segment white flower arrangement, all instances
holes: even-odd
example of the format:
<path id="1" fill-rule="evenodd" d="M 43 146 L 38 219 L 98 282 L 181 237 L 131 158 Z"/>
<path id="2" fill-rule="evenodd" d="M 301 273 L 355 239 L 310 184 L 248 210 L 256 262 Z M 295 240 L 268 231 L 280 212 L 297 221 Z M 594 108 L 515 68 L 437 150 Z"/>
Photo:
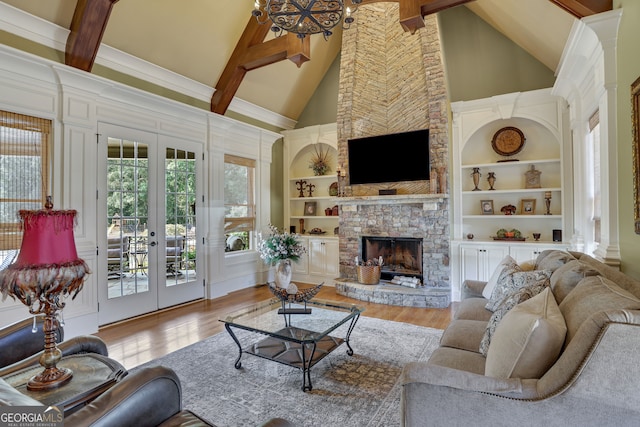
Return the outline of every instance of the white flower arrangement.
<path id="1" fill-rule="evenodd" d="M 281 260 L 288 259 L 296 261 L 306 252 L 306 248 L 298 241 L 298 235 L 294 233 L 281 232 L 274 226 L 268 225 L 271 233 L 268 237 L 263 238 L 261 233 L 259 234 L 258 249 L 261 258 L 265 263 L 273 265 Z"/>

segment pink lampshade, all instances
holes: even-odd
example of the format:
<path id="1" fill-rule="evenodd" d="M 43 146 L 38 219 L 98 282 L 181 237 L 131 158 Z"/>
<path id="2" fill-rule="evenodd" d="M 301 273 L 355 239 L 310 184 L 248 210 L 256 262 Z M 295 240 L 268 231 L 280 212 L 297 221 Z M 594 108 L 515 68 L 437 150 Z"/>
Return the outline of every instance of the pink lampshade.
<path id="1" fill-rule="evenodd" d="M 15 266 L 20 267 L 43 265 L 65 264 L 78 260 L 73 231 L 76 214 L 76 210 L 60 210 L 44 209 L 35 211 L 25 210 L 19 211 L 23 227 L 23 238 L 21 248 Z"/>

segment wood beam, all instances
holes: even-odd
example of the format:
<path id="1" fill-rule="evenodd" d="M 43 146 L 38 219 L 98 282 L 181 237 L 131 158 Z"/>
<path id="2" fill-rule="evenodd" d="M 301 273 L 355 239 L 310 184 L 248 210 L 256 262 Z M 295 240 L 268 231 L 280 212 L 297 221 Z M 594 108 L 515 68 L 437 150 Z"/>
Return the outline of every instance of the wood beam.
<path id="1" fill-rule="evenodd" d="M 70 28 L 70 33 L 67 40 L 65 55 L 65 64 L 86 71 L 91 71 L 93 65 L 113 6 L 118 0 L 78 0 L 76 6 Z"/>
<path id="2" fill-rule="evenodd" d="M 400 24 L 404 30 L 413 34 L 416 30 L 425 26 L 424 21 L 424 17 L 428 15 L 473 1 L 474 0 L 391 0 L 399 3 Z M 381 2 L 390 0 L 363 0 L 361 4 L 369 4 Z"/>
<path id="3" fill-rule="evenodd" d="M 252 15 L 245 29 L 223 71 L 215 87 L 215 91 L 211 100 L 211 111 L 222 115 L 226 112 L 246 73 L 248 71 L 288 59 L 295 63 L 299 67 L 305 62 L 310 60 L 310 36 L 300 40 L 295 34 L 289 33 L 266 42 L 264 40 L 269 32 L 270 28 L 269 24 L 260 25 Z"/>
<path id="4" fill-rule="evenodd" d="M 553 3 L 580 19 L 584 17 L 607 11 L 612 10 L 612 0 L 549 0 Z"/>

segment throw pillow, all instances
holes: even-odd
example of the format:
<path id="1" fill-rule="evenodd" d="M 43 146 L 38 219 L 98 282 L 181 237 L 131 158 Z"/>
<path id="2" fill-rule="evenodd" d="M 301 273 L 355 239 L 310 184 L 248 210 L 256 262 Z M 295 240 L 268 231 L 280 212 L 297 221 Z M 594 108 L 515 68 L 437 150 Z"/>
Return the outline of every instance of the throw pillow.
<path id="1" fill-rule="evenodd" d="M 519 304 L 507 313 L 496 329 L 488 349 L 485 367 L 485 375 L 500 378 L 507 378 L 536 379 L 541 377 L 555 362 L 562 348 L 567 330 L 565 322 L 552 293 L 548 287 L 543 292 L 524 302 Z"/>
<path id="2" fill-rule="evenodd" d="M 488 323 L 479 348 L 480 353 L 486 356 L 491 340 L 497 326 L 502 319 L 512 308 L 542 292 L 545 288 L 549 286 L 549 279 L 539 281 L 524 287 L 509 295 L 503 299 L 491 317 Z"/>
<path id="3" fill-rule="evenodd" d="M 560 304 L 564 299 L 576 286 L 583 278 L 590 276 L 595 276 L 600 273 L 586 264 L 578 260 L 572 260 L 557 269 L 552 276 L 550 286 L 558 304 Z"/>
<path id="4" fill-rule="evenodd" d="M 552 273 L 550 270 L 543 270 L 523 271 L 515 270 L 508 274 L 505 274 L 498 283 L 491 298 L 485 307 L 487 309 L 491 311 L 495 311 L 500 303 L 505 297 L 521 288 L 533 285 L 536 283 L 548 281 Z"/>
<path id="5" fill-rule="evenodd" d="M 483 297 L 487 299 L 490 299 L 494 289 L 502 272 L 505 268 L 510 266 L 517 265 L 517 263 L 515 259 L 508 255 L 497 265 L 497 266 L 489 280 L 485 286 L 482 293 Z"/>
<path id="6" fill-rule="evenodd" d="M 560 267 L 568 262 L 577 259 L 567 251 L 555 250 L 550 250 L 548 251 L 543 251 L 538 257 L 536 261 L 536 269 L 541 270 L 550 270 L 554 271 Z"/>

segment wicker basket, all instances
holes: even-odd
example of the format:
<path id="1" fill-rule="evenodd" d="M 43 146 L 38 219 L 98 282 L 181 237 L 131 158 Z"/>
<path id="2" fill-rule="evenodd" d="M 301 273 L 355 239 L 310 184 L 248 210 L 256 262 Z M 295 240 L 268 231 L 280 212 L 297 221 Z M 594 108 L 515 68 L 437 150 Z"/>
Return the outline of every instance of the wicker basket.
<path id="1" fill-rule="evenodd" d="M 380 266 L 357 266 L 357 279 L 359 283 L 369 285 L 374 285 L 379 283 L 381 272 Z"/>

